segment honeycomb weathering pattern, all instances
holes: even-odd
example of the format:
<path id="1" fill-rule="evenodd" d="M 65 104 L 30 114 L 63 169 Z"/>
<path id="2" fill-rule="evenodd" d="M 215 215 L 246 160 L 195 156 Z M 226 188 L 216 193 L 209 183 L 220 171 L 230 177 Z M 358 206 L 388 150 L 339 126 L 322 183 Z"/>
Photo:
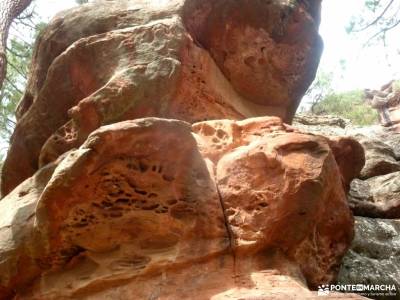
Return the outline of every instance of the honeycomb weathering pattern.
<path id="1" fill-rule="evenodd" d="M 54 160 L 62 154 L 83 144 L 89 134 L 101 126 L 121 121 L 145 117 L 156 117 L 178 119 L 192 123 L 211 119 L 231 119 L 236 120 L 259 116 L 278 116 L 290 123 L 301 98 L 314 77 L 322 48 L 322 42 L 318 34 L 320 1 L 275 1 L 221 0 L 217 1 L 181 0 L 166 1 L 124 0 L 91 3 L 57 15 L 40 36 L 35 50 L 27 89 L 17 111 L 17 124 L 3 170 L 1 188 L 3 197 L 41 167 Z"/>
<path id="2" fill-rule="evenodd" d="M 1 241 L 12 241 L 12 247 L 0 247 L 0 279 L 2 296 L 17 290 L 21 299 L 54 299 L 99 293 L 105 297 L 109 288 L 129 282 L 141 282 L 140 297 L 148 298 L 159 281 L 152 275 L 163 269 L 179 282 L 184 277 L 203 275 L 189 287 L 177 291 L 174 284 L 163 286 L 162 291 L 174 297 L 184 297 L 191 289 L 208 293 L 224 293 L 228 287 L 223 284 L 215 289 L 216 276 L 226 276 L 225 272 L 246 277 L 259 270 L 276 269 L 299 280 L 304 277 L 310 288 L 335 279 L 340 260 L 350 244 L 353 234 L 353 219 L 345 198 L 343 177 L 327 138 L 301 133 L 273 116 L 240 121 L 220 120 L 190 124 L 182 121 L 152 118 L 121 122 L 102 127 L 91 134 L 80 148 L 67 153 L 26 181 L 0 202 L 0 209 L 9 213 L 2 220 Z M 130 297 L 129 284 L 121 289 L 121 297 Z M 361 169 L 362 165 L 356 166 L 351 155 L 347 164 Z M 227 285 L 237 284 L 236 279 L 228 279 Z M 27 290 L 25 286 L 32 282 L 32 288 Z M 209 267 L 212 272 L 200 271 Z"/>

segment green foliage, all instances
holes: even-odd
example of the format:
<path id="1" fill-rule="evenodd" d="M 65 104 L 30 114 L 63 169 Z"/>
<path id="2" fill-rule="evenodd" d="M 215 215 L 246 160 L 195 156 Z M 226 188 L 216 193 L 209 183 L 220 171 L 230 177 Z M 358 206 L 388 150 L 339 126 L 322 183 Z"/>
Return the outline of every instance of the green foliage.
<path id="1" fill-rule="evenodd" d="M 396 80 L 394 81 L 392 86 L 395 92 L 399 91 L 400 89 L 400 80 Z"/>
<path id="2" fill-rule="evenodd" d="M 379 6 L 381 1 L 379 0 L 365 0 L 364 4 L 367 9 L 373 12 L 377 12 L 376 11 Z"/>
<path id="3" fill-rule="evenodd" d="M 309 107 L 311 112 L 315 111 L 314 110 L 314 106 L 327 96 L 328 94 L 333 93 L 332 84 L 333 76 L 333 72 L 326 72 L 322 70 L 319 70 L 315 79 L 307 91 L 305 95 L 305 104 Z"/>
<path id="4" fill-rule="evenodd" d="M 14 38 L 10 42 L 10 47 L 7 51 L 7 59 L 8 63 L 7 74 L 3 87 L 0 92 L 1 101 L 0 112 L 0 138 L 7 141 L 14 127 L 15 122 L 13 116 L 18 102 L 22 96 L 22 92 L 24 88 L 28 71 L 28 67 L 32 53 L 32 45 Z"/>
<path id="5" fill-rule="evenodd" d="M 34 41 L 37 37 L 39 33 L 44 27 L 45 23 L 41 22 L 33 12 L 31 12 L 19 19 L 16 23 L 7 45 L 7 71 L 6 78 L 0 92 L 0 162 L 8 145 L 8 143 L 15 126 L 15 112 L 17 105 L 21 98 L 25 87 L 33 50 Z"/>
<path id="6" fill-rule="evenodd" d="M 349 34 L 353 32 L 354 31 L 358 21 L 356 21 L 358 20 L 354 17 L 353 16 L 345 28 L 346 32 L 347 33 Z"/>
<path id="7" fill-rule="evenodd" d="M 316 78 L 306 93 L 302 112 L 307 112 L 313 114 L 322 115 L 327 114 L 345 118 L 351 120 L 353 124 L 360 125 L 370 125 L 378 122 L 378 113 L 373 109 L 364 100 L 364 95 L 363 91 L 359 90 L 344 92 L 336 92 L 332 86 L 334 74 L 320 69 L 317 74 Z M 341 60 L 341 65 L 342 69 L 346 68 L 346 62 Z"/>
<path id="8" fill-rule="evenodd" d="M 353 124 L 360 125 L 371 125 L 377 123 L 378 119 L 378 115 L 376 111 L 369 106 L 364 100 L 363 90 L 355 90 L 353 91 L 344 92 L 336 93 L 338 92 L 333 92 L 328 95 L 314 106 L 313 113 L 318 114 L 328 114 L 346 118 L 352 121 Z"/>
<path id="9" fill-rule="evenodd" d="M 363 9 L 353 16 L 346 28 L 347 33 L 356 33 L 365 32 L 369 37 L 363 46 L 369 46 L 378 42 L 382 42 L 385 47 L 388 32 L 393 30 L 399 26 L 400 22 L 400 18 L 398 13 L 400 10 L 400 0 L 365 0 Z"/>

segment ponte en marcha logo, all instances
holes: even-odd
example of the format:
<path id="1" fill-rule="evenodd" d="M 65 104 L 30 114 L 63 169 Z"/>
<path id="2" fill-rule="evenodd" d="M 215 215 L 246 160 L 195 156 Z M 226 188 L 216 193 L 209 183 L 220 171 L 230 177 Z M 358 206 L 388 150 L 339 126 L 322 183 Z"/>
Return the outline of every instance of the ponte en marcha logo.
<path id="1" fill-rule="evenodd" d="M 318 296 L 326 296 L 333 292 L 348 293 L 354 293 L 367 296 L 397 296 L 397 287 L 393 284 L 333 284 L 329 285 L 327 284 L 318 286 L 317 292 Z"/>

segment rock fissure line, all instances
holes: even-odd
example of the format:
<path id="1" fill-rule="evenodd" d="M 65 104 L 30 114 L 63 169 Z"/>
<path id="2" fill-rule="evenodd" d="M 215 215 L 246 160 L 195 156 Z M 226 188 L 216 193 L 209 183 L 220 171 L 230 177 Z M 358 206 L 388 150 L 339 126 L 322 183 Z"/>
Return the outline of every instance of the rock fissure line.
<path id="1" fill-rule="evenodd" d="M 216 182 L 216 187 L 218 195 L 218 196 L 222 210 L 223 215 L 224 219 L 224 222 L 228 237 L 229 241 L 229 247 L 233 258 L 234 268 L 235 273 L 236 271 L 236 256 L 234 247 L 234 243 L 233 234 L 230 228 L 229 224 L 228 219 L 225 213 L 225 208 L 222 196 L 219 188 L 217 183 Z"/>

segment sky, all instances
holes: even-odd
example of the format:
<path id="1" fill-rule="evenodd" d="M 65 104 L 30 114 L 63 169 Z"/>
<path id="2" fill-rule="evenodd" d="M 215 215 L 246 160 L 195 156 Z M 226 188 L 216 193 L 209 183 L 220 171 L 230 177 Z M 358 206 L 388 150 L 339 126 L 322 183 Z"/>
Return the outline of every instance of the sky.
<path id="1" fill-rule="evenodd" d="M 334 73 L 334 90 L 349 90 L 361 88 L 377 88 L 384 84 L 392 79 L 399 77 L 398 70 L 400 70 L 400 56 L 396 48 L 400 48 L 398 36 L 399 30 L 391 32 L 387 37 L 388 43 L 386 49 L 380 45 L 368 47 L 362 47 L 373 33 L 367 32 L 349 35 L 346 31 L 346 27 L 353 16 L 362 11 L 364 2 L 360 0 L 324 0 L 322 10 L 322 20 L 320 29 L 320 33 L 323 38 L 325 46 L 320 65 L 320 70 Z M 345 71 L 341 65 L 341 61 L 345 61 Z"/>
<path id="2" fill-rule="evenodd" d="M 68 9 L 77 5 L 75 1 L 76 0 L 36 0 L 34 6 L 35 4 L 37 8 L 37 12 L 46 20 L 50 20 L 52 16 L 53 16 L 58 12 L 62 10 Z"/>

